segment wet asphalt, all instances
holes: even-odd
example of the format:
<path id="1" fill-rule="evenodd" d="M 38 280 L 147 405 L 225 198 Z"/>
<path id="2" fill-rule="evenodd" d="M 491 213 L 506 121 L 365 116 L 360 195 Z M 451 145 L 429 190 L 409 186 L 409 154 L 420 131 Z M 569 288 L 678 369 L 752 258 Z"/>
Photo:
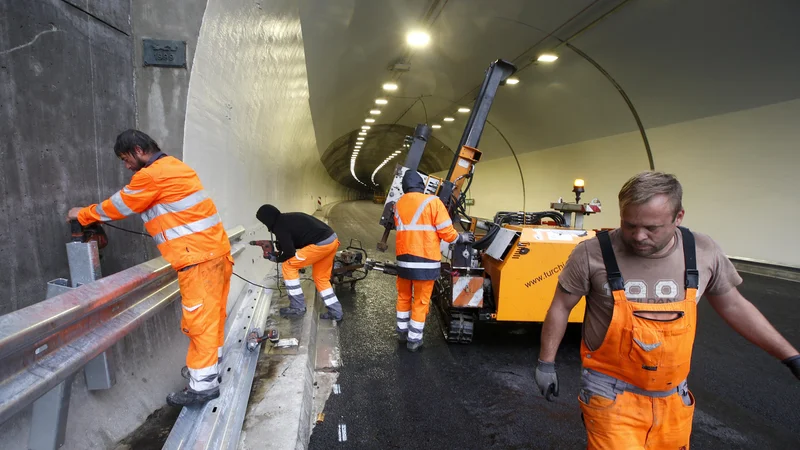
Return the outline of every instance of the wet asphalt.
<path id="1" fill-rule="evenodd" d="M 587 446 L 578 403 L 580 325 L 570 325 L 557 357 L 561 396 L 549 403 L 535 392 L 533 373 L 538 352 L 540 324 L 478 324 L 472 345 L 445 344 L 435 310 L 432 306 L 425 328 L 424 348 L 412 354 L 394 338 L 395 278 L 374 271 L 364 280 L 358 282 L 354 293 L 346 287 L 337 290 L 346 315 L 339 329 L 342 361 L 338 381 L 341 394 L 332 394 L 325 407 L 325 420 L 314 428 L 309 448 L 404 449 L 578 449 Z M 692 449 L 800 449 L 800 383 L 787 368 L 731 330 L 705 301 L 701 301 L 698 329 L 689 384 L 697 400 L 692 437 Z M 795 346 L 800 346 L 800 284 L 742 273 L 744 282 L 740 289 Z M 351 238 L 360 239 L 372 259 L 394 260 L 393 241 L 385 254 L 374 249 L 383 229 L 377 224 L 382 207 L 367 201 L 342 203 L 331 210 L 330 221 L 345 247 Z"/>

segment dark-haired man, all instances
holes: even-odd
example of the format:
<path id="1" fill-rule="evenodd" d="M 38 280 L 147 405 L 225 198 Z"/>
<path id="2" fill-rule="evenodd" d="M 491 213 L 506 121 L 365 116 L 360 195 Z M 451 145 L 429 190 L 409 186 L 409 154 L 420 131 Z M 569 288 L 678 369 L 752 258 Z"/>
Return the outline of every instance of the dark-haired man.
<path id="1" fill-rule="evenodd" d="M 224 329 L 227 301 L 233 264 L 229 240 L 215 205 L 205 192 L 199 178 L 192 168 L 176 158 L 164 154 L 150 136 L 138 130 L 127 130 L 118 135 L 114 148 L 115 153 L 134 174 L 129 184 L 103 202 L 85 207 L 69 209 L 68 220 L 77 220 L 83 225 L 122 219 L 135 213 L 140 214 L 146 229 L 155 240 L 159 251 L 178 273 L 183 316 L 181 328 L 190 340 L 183 376 L 189 379 L 189 386 L 183 391 L 169 394 L 166 401 L 172 405 L 187 405 L 200 404 L 219 396 L 218 362 L 224 342 Z"/>

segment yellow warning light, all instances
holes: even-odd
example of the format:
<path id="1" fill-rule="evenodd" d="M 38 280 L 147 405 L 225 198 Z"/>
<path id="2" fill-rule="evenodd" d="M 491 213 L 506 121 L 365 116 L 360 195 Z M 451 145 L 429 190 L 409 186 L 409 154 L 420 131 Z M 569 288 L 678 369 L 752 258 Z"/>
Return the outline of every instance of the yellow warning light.
<path id="1" fill-rule="evenodd" d="M 573 186 L 577 188 L 578 187 L 584 187 L 585 185 L 585 181 L 582 179 L 576 179 L 574 180 L 574 184 Z"/>

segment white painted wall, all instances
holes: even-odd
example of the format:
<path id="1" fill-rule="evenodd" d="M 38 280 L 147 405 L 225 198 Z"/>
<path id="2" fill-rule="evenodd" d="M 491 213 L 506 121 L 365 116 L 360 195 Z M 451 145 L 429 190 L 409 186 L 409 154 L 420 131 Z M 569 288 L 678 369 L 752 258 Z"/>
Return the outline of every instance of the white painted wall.
<path id="1" fill-rule="evenodd" d="M 190 82 L 184 142 L 184 160 L 197 171 L 206 189 L 215 201 L 227 228 L 242 224 L 249 230 L 260 226 L 255 217 L 258 206 L 271 202 L 283 211 L 313 212 L 319 196 L 328 202 L 348 199 L 352 194 L 328 176 L 320 161 L 311 117 L 304 50 L 298 9 L 294 0 L 259 2 L 239 0 L 209 0 L 203 21 Z"/>
<path id="2" fill-rule="evenodd" d="M 794 180 L 800 168 L 800 125 L 800 99 L 761 107 L 647 130 L 657 170 L 675 173 L 684 187 L 685 226 L 707 233 L 717 240 L 728 255 L 800 266 L 800 248 L 794 231 L 800 219 L 800 209 L 796 191 L 800 187 Z M 584 178 L 587 188 L 582 198 L 588 201 L 597 196 L 603 203 L 604 211 L 587 219 L 587 227 L 615 227 L 619 225 L 617 194 L 623 183 L 633 174 L 649 169 L 640 133 L 634 132 L 518 155 L 525 178 L 527 196 L 526 209 L 531 212 L 545 210 L 560 196 L 573 200 L 572 179 Z M 469 194 L 477 200 L 469 213 L 491 218 L 497 210 L 521 210 L 523 206 L 520 178 L 513 157 L 481 162 L 476 168 L 476 177 Z M 524 152 L 524 142 L 512 142 L 518 152 Z"/>

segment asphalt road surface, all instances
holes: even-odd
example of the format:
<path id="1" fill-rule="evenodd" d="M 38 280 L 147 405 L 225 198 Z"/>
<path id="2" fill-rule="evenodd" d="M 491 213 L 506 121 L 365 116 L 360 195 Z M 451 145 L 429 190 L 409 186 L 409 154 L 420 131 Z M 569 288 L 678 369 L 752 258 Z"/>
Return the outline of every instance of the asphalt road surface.
<path id="1" fill-rule="evenodd" d="M 345 288 L 338 291 L 346 316 L 340 328 L 342 366 L 338 380 L 338 394 L 332 394 L 325 407 L 325 420 L 314 428 L 310 443 L 310 449 L 350 448 L 379 449 L 578 449 L 587 446 L 578 404 L 580 327 L 571 325 L 559 351 L 557 365 L 561 387 L 557 402 L 547 402 L 535 392 L 533 373 L 539 346 L 540 325 L 478 325 L 472 345 L 446 344 L 433 306 L 425 327 L 424 348 L 413 354 L 395 340 L 395 278 L 373 271 L 365 280 L 358 282 L 354 294 Z M 800 441 L 800 385 L 787 368 L 731 330 L 705 301 L 701 301 L 698 330 L 689 385 L 697 400 L 692 437 L 692 449 L 799 449 Z M 741 290 L 795 346 L 800 346 L 800 284 L 745 274 Z M 347 202 L 334 207 L 329 220 L 345 247 L 351 238 L 361 239 L 371 258 L 394 261 L 394 245 L 384 254 L 374 249 L 383 229 L 377 224 L 382 206 L 366 202 Z"/>

